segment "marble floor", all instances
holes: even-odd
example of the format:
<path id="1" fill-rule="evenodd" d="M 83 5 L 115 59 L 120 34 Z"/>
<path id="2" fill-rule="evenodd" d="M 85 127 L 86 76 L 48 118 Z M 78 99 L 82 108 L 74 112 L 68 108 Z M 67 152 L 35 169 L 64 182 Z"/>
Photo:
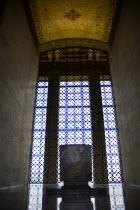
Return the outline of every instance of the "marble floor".
<path id="1" fill-rule="evenodd" d="M 0 188 L 0 210 L 140 210 L 140 185 L 128 184 L 124 185 L 120 184 L 116 184 L 104 185 L 107 189 L 107 193 L 103 195 L 104 194 L 99 194 L 95 196 L 83 195 L 77 195 L 77 194 L 70 196 L 46 196 L 46 185 L 34 184 L 28 185 L 30 186 L 25 185 L 21 185 L 11 186 Z M 27 186 L 29 190 L 27 195 Z"/>
<path id="2" fill-rule="evenodd" d="M 37 184 L 31 184 L 29 187 L 29 195 L 28 206 L 28 210 L 110 210 L 108 209 L 115 210 L 122 210 L 126 209 L 125 204 L 123 192 L 123 185 L 121 184 L 117 184 L 103 185 L 107 188 L 107 192 L 106 195 L 100 195 L 100 194 L 94 197 L 93 196 L 83 195 L 63 196 L 65 197 L 53 196 L 46 196 L 45 193 L 45 186 Z"/>

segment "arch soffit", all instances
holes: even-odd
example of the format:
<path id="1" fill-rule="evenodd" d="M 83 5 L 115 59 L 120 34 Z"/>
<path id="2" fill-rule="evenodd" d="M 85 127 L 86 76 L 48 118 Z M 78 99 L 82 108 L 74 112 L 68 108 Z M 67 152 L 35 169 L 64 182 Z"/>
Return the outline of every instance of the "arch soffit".
<path id="1" fill-rule="evenodd" d="M 109 51 L 109 47 L 108 43 L 103 42 L 95 40 L 89 39 L 69 38 L 71 39 L 64 39 L 56 40 L 44 43 L 40 45 L 39 49 L 39 53 L 41 53 L 45 51 L 48 51 L 60 48 L 75 47 L 79 47 L 92 48 L 105 51 Z"/>

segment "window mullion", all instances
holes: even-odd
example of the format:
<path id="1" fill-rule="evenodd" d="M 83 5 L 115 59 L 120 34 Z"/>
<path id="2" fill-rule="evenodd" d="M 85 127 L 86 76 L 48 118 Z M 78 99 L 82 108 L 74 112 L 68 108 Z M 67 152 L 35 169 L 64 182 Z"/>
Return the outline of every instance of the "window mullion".
<path id="1" fill-rule="evenodd" d="M 96 184 L 107 183 L 108 183 L 107 169 L 106 150 L 105 142 L 104 127 L 103 117 L 102 106 L 101 96 L 100 85 L 100 80 L 99 76 L 95 74 L 95 75 L 90 77 L 90 96 L 92 110 L 91 108 L 92 127 L 93 143 L 92 142 L 93 148 L 93 167 L 94 181 Z"/>
<path id="2" fill-rule="evenodd" d="M 50 77 L 49 79 L 48 96 L 48 111 L 46 129 L 46 138 L 45 151 L 44 170 L 44 183 L 47 184 L 53 184 L 57 183 L 57 159 L 58 153 L 57 149 L 58 145 L 57 134 L 58 136 L 57 129 L 58 110 L 58 103 L 59 85 L 59 80 L 55 75 L 55 79 L 54 77 Z"/>

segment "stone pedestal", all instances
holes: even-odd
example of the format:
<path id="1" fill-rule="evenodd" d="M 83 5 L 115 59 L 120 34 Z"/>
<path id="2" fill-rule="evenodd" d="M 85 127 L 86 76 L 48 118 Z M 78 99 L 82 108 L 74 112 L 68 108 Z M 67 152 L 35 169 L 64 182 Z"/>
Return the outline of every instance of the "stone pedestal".
<path id="1" fill-rule="evenodd" d="M 92 175 L 91 154 L 91 146 L 87 145 L 63 145 L 65 146 L 60 146 L 60 180 L 65 182 L 64 183 L 64 187 L 60 187 L 59 185 L 55 185 L 47 186 L 47 195 L 68 196 L 82 196 L 86 195 L 91 196 L 104 195 L 106 194 L 106 190 L 104 187 L 93 185 L 93 187 L 89 187 L 87 182 L 92 180 Z"/>
<path id="2" fill-rule="evenodd" d="M 99 185 L 93 185 L 92 187 L 86 186 L 85 187 L 81 186 L 74 187 L 72 186 L 66 186 L 62 187 L 58 185 L 50 185 L 46 187 L 46 192 L 47 194 L 45 195 L 50 196 L 58 196 L 62 197 L 73 196 L 85 196 L 83 195 L 91 196 L 95 197 L 100 195 L 101 196 L 105 196 L 107 194 L 107 190 L 106 188 Z"/>

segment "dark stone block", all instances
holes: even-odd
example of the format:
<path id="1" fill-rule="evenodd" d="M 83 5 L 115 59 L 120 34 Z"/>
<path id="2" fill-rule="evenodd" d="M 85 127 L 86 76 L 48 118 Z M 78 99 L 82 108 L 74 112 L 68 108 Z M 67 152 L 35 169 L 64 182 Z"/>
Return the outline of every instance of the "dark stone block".
<path id="1" fill-rule="evenodd" d="M 81 196 L 76 197 L 72 196 L 74 197 L 64 197 L 61 203 L 60 204 L 60 210 L 68 210 L 77 209 L 84 210 L 88 209 L 89 210 L 93 210 L 93 205 L 91 201 L 89 196 L 85 196 L 79 197 Z"/>
<path id="2" fill-rule="evenodd" d="M 89 187 L 83 187 L 79 186 L 75 187 L 76 188 L 70 186 L 68 187 L 62 187 L 58 185 L 50 185 L 48 186 L 47 186 L 45 190 L 47 194 L 45 195 L 50 196 L 60 196 L 64 197 L 71 196 L 82 196 L 80 195 L 86 196 L 84 195 L 89 196 L 95 196 L 93 197 L 100 196 L 106 196 L 107 194 L 107 188 L 105 187 L 103 187 L 99 185 L 94 185 L 91 187 L 87 186 Z"/>
<path id="3" fill-rule="evenodd" d="M 64 145 L 60 146 L 60 180 L 65 182 L 87 182 L 92 180 L 92 176 L 91 157 L 91 146 L 87 145 Z"/>

